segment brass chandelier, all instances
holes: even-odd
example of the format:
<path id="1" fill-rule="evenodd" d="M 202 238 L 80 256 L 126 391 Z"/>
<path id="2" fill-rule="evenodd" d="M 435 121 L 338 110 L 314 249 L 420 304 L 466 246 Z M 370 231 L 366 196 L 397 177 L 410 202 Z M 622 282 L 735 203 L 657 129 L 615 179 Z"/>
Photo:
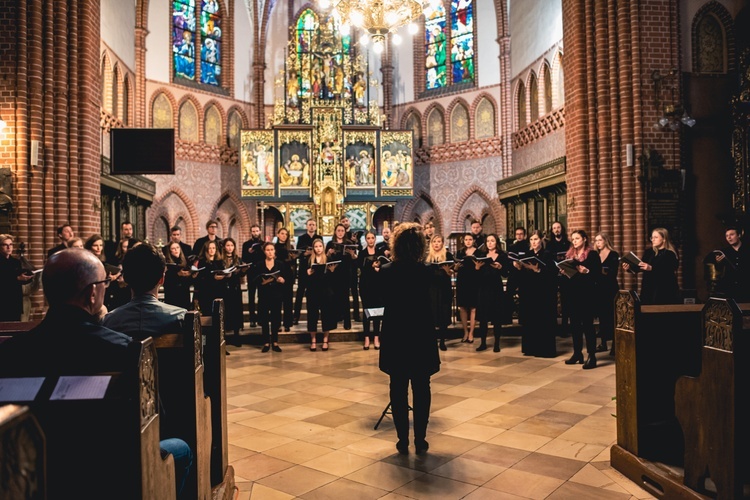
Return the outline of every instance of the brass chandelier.
<path id="1" fill-rule="evenodd" d="M 325 10 L 332 8 L 332 14 L 341 24 L 344 31 L 352 26 L 365 30 L 365 34 L 360 40 L 361 44 L 366 45 L 372 42 L 375 53 L 381 53 L 384 48 L 386 36 L 391 32 L 393 43 L 397 45 L 401 42 L 401 37 L 396 32 L 400 27 L 408 25 L 409 33 L 414 34 L 419 30 L 415 22 L 422 14 L 425 8 L 430 5 L 432 0 L 319 0 L 319 6 Z"/>

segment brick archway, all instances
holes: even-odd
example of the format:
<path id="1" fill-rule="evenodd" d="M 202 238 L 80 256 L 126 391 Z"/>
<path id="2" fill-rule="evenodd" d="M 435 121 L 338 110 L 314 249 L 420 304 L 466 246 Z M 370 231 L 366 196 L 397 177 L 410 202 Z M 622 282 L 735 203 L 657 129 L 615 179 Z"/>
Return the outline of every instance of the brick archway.
<path id="1" fill-rule="evenodd" d="M 435 220 L 436 230 L 444 231 L 447 229 L 444 225 L 443 218 L 440 210 L 430 195 L 426 191 L 421 191 L 406 203 L 401 214 L 401 220 L 411 220 L 415 217 L 414 209 L 418 202 L 421 200 L 426 202 L 432 210 L 433 216 Z"/>
<path id="2" fill-rule="evenodd" d="M 452 222 L 451 231 L 459 231 L 463 229 L 461 224 L 463 211 L 462 208 L 466 202 L 472 195 L 476 194 L 484 200 L 488 208 L 488 213 L 492 214 L 496 226 L 494 232 L 499 232 L 498 223 L 503 220 L 502 207 L 498 200 L 494 198 L 478 186 L 472 185 L 462 194 L 457 203 Z"/>
<path id="3" fill-rule="evenodd" d="M 237 220 L 240 222 L 239 239 L 244 240 L 249 238 L 250 233 L 251 219 L 249 211 L 238 195 L 234 192 L 230 191 L 225 191 L 217 199 L 210 211 L 211 218 L 215 218 L 219 208 L 225 201 L 230 200 L 234 203 L 237 209 Z"/>
<path id="4" fill-rule="evenodd" d="M 172 187 L 155 199 L 151 208 L 148 213 L 148 223 L 147 227 L 153 229 L 156 218 L 160 213 L 161 205 L 170 195 L 175 195 L 181 200 L 188 213 L 187 217 L 182 217 L 186 224 L 186 233 L 183 238 L 187 241 L 194 241 L 199 237 L 200 231 L 200 226 L 198 220 L 198 212 L 192 200 L 179 187 Z M 178 214 L 184 214 L 181 210 Z"/>

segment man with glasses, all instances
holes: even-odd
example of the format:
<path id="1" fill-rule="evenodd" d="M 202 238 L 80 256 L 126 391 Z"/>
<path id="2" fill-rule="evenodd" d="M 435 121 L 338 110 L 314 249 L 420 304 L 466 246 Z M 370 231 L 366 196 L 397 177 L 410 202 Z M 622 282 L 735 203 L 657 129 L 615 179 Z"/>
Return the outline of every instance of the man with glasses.
<path id="1" fill-rule="evenodd" d="M 20 321 L 23 310 L 23 290 L 22 285 L 33 279 L 33 275 L 24 273 L 20 260 L 12 256 L 13 250 L 13 237 L 8 234 L 0 234 L 0 288 L 3 292 L 3 300 L 0 300 L 0 321 Z"/>
<path id="2" fill-rule="evenodd" d="M 194 244 L 192 250 L 192 255 L 198 257 L 206 242 L 210 241 L 215 241 L 217 245 L 217 248 L 221 248 L 221 239 L 216 235 L 218 227 L 218 222 L 214 220 L 209 220 L 206 224 L 207 235 L 203 237 L 197 239 Z"/>

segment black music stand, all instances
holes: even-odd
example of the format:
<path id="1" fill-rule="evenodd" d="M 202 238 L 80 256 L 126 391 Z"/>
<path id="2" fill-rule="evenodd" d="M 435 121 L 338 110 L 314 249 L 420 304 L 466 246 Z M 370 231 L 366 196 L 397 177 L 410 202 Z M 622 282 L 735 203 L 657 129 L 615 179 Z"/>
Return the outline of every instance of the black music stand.
<path id="1" fill-rule="evenodd" d="M 389 402 L 383 411 L 380 417 L 374 427 L 374 430 L 377 430 L 384 417 L 388 414 L 392 414 L 391 406 L 391 402 L 389 400 Z M 413 411 L 411 406 L 407 406 L 407 411 Z"/>

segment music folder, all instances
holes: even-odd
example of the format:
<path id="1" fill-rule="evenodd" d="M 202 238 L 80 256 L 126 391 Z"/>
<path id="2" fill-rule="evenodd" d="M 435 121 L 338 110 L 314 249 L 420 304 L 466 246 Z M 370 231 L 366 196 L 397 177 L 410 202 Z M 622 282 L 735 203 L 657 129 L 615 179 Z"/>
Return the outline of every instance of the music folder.
<path id="1" fill-rule="evenodd" d="M 637 273 L 641 272 L 639 264 L 643 261 L 638 257 L 631 251 L 625 254 L 620 258 L 620 262 L 626 262 L 629 266 L 629 272 L 633 273 Z"/>
<path id="2" fill-rule="evenodd" d="M 546 263 L 545 262 L 534 255 L 530 256 L 519 259 L 519 262 L 532 265 L 536 265 L 542 267 L 546 267 Z"/>
<path id="3" fill-rule="evenodd" d="M 566 277 L 571 278 L 580 272 L 576 269 L 581 263 L 573 259 L 567 259 L 560 262 L 556 262 L 557 267 L 559 268 Z"/>

